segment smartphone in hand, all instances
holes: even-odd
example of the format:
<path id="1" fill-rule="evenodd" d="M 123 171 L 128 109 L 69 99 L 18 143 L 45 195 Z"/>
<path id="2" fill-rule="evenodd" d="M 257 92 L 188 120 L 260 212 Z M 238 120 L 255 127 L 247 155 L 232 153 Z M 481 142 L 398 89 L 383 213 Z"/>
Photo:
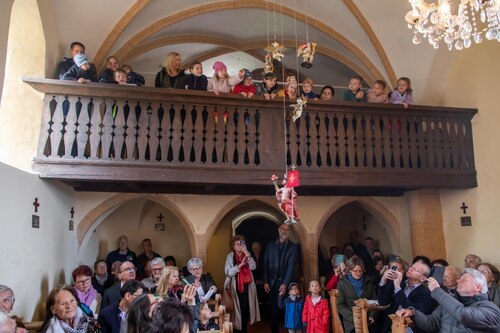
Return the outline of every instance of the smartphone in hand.
<path id="1" fill-rule="evenodd" d="M 445 271 L 445 267 L 441 266 L 433 266 L 429 275 L 429 277 L 433 277 L 441 286 L 442 284 Z"/>

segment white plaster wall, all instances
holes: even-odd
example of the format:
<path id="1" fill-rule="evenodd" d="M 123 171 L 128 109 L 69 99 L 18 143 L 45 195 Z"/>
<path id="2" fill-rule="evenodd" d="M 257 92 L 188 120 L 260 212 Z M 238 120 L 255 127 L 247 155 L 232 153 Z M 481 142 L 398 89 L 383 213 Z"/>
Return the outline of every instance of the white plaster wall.
<path id="1" fill-rule="evenodd" d="M 440 190 L 442 205 L 446 245 L 448 257 L 451 262 L 462 267 L 464 258 L 467 253 L 476 253 L 485 261 L 491 262 L 500 267 L 500 248 L 498 240 L 500 233 L 500 210 L 498 190 L 500 186 L 500 151 L 497 146 L 500 120 L 499 108 L 500 102 L 500 94 L 498 94 L 498 79 L 500 75 L 499 57 L 500 53 L 500 43 L 485 41 L 481 45 L 472 47 L 460 53 L 450 73 L 442 98 L 442 104 L 478 108 L 479 114 L 473 119 L 473 135 L 476 166 L 479 186 L 475 189 L 463 190 Z M 472 226 L 463 228 L 460 224 L 460 218 L 463 214 L 460 208 L 463 201 L 469 208 L 467 213 L 472 219 Z"/>
<path id="2" fill-rule="evenodd" d="M 76 250 L 75 231 L 69 231 L 70 209 L 74 206 L 72 189 L 59 183 L 43 181 L 36 176 L 0 163 L 0 173 L 2 177 L 2 186 L 0 190 L 0 227 L 2 238 L 0 245 L 0 284 L 6 284 L 14 290 L 17 299 L 12 313 L 22 316 L 25 320 L 40 319 L 39 314 L 40 306 L 52 288 L 61 283 L 71 283 L 71 273 L 75 266 Z M 40 229 L 35 229 L 31 227 L 32 214 L 37 214 L 40 218 Z M 36 196 L 40 204 L 38 213 L 34 213 L 33 201 Z"/>
<path id="3" fill-rule="evenodd" d="M 4 80 L 6 55 L 7 51 L 8 34 L 9 30 L 10 18 L 11 11 L 14 0 L 7 0 L 5 1 L 0 1 L 0 106 L 1 104 L 1 100 Z"/>

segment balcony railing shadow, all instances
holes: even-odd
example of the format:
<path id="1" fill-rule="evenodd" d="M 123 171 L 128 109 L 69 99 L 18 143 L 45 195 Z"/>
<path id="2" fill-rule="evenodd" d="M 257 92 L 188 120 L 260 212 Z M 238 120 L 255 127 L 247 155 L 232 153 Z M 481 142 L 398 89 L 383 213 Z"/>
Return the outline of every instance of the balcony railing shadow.
<path id="1" fill-rule="evenodd" d="M 270 183 L 269 178 L 274 173 L 282 173 L 287 165 L 295 164 L 300 169 L 303 187 L 311 194 L 334 194 L 341 190 L 393 190 L 397 192 L 420 188 L 465 188 L 477 186 L 473 149 L 471 119 L 478 110 L 437 107 L 415 106 L 405 109 L 396 105 L 309 101 L 301 117 L 296 122 L 292 122 L 290 102 L 279 99 L 267 101 L 260 96 L 245 100 L 236 95 L 217 96 L 204 92 L 99 84 L 81 84 L 54 80 L 25 78 L 25 82 L 45 95 L 39 146 L 34 164 L 42 177 L 60 179 L 81 189 L 99 189 L 98 183 L 107 182 L 106 190 L 164 191 L 178 191 L 182 187 L 190 191 L 186 185 L 226 188 L 226 192 L 234 192 L 236 187 L 246 185 L 254 189 Z M 158 184 L 170 184 L 170 190 Z"/>

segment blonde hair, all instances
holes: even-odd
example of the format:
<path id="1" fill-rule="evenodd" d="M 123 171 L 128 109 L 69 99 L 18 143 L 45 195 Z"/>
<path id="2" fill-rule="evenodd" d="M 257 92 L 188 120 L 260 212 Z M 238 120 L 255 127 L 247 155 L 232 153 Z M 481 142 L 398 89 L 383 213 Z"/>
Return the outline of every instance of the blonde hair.
<path id="1" fill-rule="evenodd" d="M 168 284 L 170 277 L 175 271 L 179 272 L 178 268 L 174 266 L 168 266 L 163 268 L 161 276 L 158 282 L 157 292 L 160 296 L 164 298 L 167 296 L 168 290 Z"/>
<path id="2" fill-rule="evenodd" d="M 177 75 L 179 73 L 171 73 L 173 65 L 173 64 L 175 61 L 176 57 L 180 56 L 180 54 L 176 52 L 170 52 L 166 57 L 164 62 L 164 66 L 168 74 L 173 74 Z M 179 71 L 180 73 L 180 70 Z"/>

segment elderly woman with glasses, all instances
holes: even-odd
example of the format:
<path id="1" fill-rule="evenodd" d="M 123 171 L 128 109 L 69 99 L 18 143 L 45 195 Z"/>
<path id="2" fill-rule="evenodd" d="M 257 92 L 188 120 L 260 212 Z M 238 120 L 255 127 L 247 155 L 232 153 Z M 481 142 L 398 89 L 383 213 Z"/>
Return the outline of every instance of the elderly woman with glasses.
<path id="1" fill-rule="evenodd" d="M 347 265 L 347 275 L 341 277 L 337 286 L 339 293 L 337 300 L 338 310 L 341 315 L 346 333 L 354 332 L 354 325 L 352 308 L 355 304 L 354 301 L 361 298 L 372 299 L 376 297 L 374 285 L 372 280 L 369 276 L 365 274 L 365 267 L 362 259 L 356 256 L 352 256 Z"/>
<path id="2" fill-rule="evenodd" d="M 204 274 L 204 268 L 202 259 L 196 258 L 191 258 L 187 264 L 187 268 L 191 275 L 187 277 L 188 282 L 192 284 L 196 287 L 199 298 L 201 302 L 205 302 L 214 297 L 217 290 L 217 288 L 214 281 L 210 275 Z"/>
<path id="3" fill-rule="evenodd" d="M 74 281 L 74 285 L 78 298 L 80 302 L 86 305 L 93 313 L 95 316 L 99 313 L 102 297 L 92 285 L 92 271 L 90 267 L 85 265 L 81 265 L 72 272 L 72 276 Z"/>

